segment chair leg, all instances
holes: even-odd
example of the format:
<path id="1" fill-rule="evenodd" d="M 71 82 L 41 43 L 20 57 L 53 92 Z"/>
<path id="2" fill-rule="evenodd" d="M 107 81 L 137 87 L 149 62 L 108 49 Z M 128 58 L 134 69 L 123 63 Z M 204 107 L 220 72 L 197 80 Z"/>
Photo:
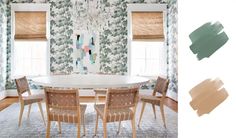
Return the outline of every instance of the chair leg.
<path id="1" fill-rule="evenodd" d="M 162 118 L 164 125 L 165 129 L 166 127 L 166 125 L 164 111 L 164 106 L 162 105 L 160 105 L 160 109 Z"/>
<path id="2" fill-rule="evenodd" d="M 77 138 L 80 138 L 80 119 L 77 124 Z"/>
<path id="3" fill-rule="evenodd" d="M 86 134 L 85 121 L 85 115 L 83 113 L 82 121 L 83 125 L 84 137 Z"/>
<path id="4" fill-rule="evenodd" d="M 117 134 L 121 133 L 120 132 L 121 125 L 121 121 L 119 121 L 119 124 Z"/>
<path id="5" fill-rule="evenodd" d="M 103 121 L 103 128 L 104 138 L 107 138 L 107 125 L 106 121 Z"/>
<path id="6" fill-rule="evenodd" d="M 97 112 L 96 117 L 96 122 L 95 129 L 94 133 L 96 134 L 94 134 L 96 137 L 98 126 L 98 121 L 99 117 Z"/>
<path id="7" fill-rule="evenodd" d="M 139 128 L 140 126 L 140 124 L 144 110 L 146 103 L 147 102 L 143 102 L 142 108 L 141 111 L 139 120 L 138 125 Z"/>
<path id="8" fill-rule="evenodd" d="M 50 138 L 50 127 L 51 123 L 48 119 L 47 124 L 46 137 L 46 138 Z"/>
<path id="9" fill-rule="evenodd" d="M 43 112 L 41 103 L 39 101 L 38 104 L 41 114 L 44 124 L 45 125 L 46 125 Z"/>
<path id="10" fill-rule="evenodd" d="M 132 138 L 136 138 L 136 134 L 135 121 L 135 115 L 131 121 L 132 127 Z"/>
<path id="11" fill-rule="evenodd" d="M 155 105 L 153 103 L 152 105 L 154 116 L 155 120 L 156 118 L 156 114 Z"/>
<path id="12" fill-rule="evenodd" d="M 98 95 L 99 94 L 95 93 L 95 105 L 96 105 L 99 99 L 98 100 Z"/>
<path id="13" fill-rule="evenodd" d="M 21 105 L 20 112 L 18 126 L 20 127 L 23 113 L 24 109 L 24 105 L 22 103 Z"/>
<path id="14" fill-rule="evenodd" d="M 28 118 L 29 118 L 30 113 L 31 109 L 31 105 L 33 104 L 29 104 L 28 108 L 29 106 L 28 111 L 27 119 Z"/>
<path id="15" fill-rule="evenodd" d="M 60 135 L 62 131 L 61 128 L 61 123 L 62 122 L 58 121 L 58 127 Z"/>

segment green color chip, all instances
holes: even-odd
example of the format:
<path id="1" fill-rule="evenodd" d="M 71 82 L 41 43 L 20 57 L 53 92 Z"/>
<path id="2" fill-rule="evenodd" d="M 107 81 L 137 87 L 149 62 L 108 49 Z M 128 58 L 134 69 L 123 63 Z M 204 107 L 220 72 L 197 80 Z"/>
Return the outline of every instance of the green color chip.
<path id="1" fill-rule="evenodd" d="M 228 41 L 228 37 L 225 32 L 221 31 L 223 30 L 223 25 L 219 22 L 217 22 L 213 24 L 209 23 L 207 23 L 203 25 L 191 33 L 189 36 L 192 42 L 192 44 L 190 47 L 191 51 L 195 54 L 197 54 L 198 61 L 206 57 L 209 57 L 220 48 Z"/>

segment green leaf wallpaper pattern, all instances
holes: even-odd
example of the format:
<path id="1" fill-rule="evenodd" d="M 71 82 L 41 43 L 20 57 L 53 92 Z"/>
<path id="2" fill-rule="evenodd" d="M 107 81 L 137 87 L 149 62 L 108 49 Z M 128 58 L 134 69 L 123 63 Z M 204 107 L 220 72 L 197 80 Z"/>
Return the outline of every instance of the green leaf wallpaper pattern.
<path id="1" fill-rule="evenodd" d="M 7 23 L 6 11 L 7 7 L 6 2 L 5 0 L 0 0 L 0 75 L 1 73 L 0 78 L 0 93 L 4 91 L 5 90 L 6 76 L 6 42 L 7 40 L 6 35 L 7 29 L 6 31 Z"/>
<path id="2" fill-rule="evenodd" d="M 167 35 L 168 41 L 167 39 L 168 53 L 168 65 L 167 69 L 168 77 L 170 80 L 169 89 L 168 87 L 168 92 L 178 92 L 178 54 L 178 16 L 178 9 L 177 0 L 169 0 L 168 3 L 168 20 Z"/>
<path id="3" fill-rule="evenodd" d="M 177 4 L 176 0 L 158 0 L 154 2 L 151 0 L 116 0 L 112 1 L 103 1 L 106 6 L 110 6 L 113 11 L 111 11 L 112 18 L 108 20 L 107 26 L 101 26 L 102 30 L 99 32 L 100 58 L 100 72 L 119 74 L 127 74 L 127 14 L 126 9 L 128 3 L 164 3 L 168 4 L 168 15 L 167 24 L 168 22 L 167 32 L 168 58 L 168 77 L 171 79 L 170 84 L 169 91 L 177 92 L 177 81 L 178 83 L 177 72 Z M 72 56 L 73 34 L 74 30 L 73 23 L 73 5 L 71 0 L 49 0 L 47 1 L 51 6 L 50 11 L 51 16 L 50 25 L 50 50 L 51 54 L 50 61 L 50 69 L 52 73 L 71 73 L 73 70 L 73 60 Z M 15 88 L 14 84 L 12 80 L 10 80 L 10 67 L 11 49 L 10 51 L 11 43 L 10 38 L 11 34 L 10 13 L 10 2 L 17 3 L 32 2 L 32 0 L 11 0 L 7 5 L 7 49 L 7 78 L 6 89 Z M 79 1 L 81 6 L 76 10 L 77 14 L 81 19 L 86 15 L 86 10 L 82 3 L 85 1 Z M 82 23 L 81 24 L 77 24 L 77 28 L 81 28 L 83 30 L 87 28 L 86 24 Z M 143 87 L 144 88 L 149 88 L 153 87 L 153 83 Z M 37 86 L 32 85 L 33 89 Z"/>
<path id="4" fill-rule="evenodd" d="M 68 0 L 51 0 L 48 2 L 52 5 L 50 7 L 51 15 L 51 19 L 50 30 L 51 34 L 50 39 L 51 44 L 50 47 L 50 55 L 51 53 L 50 62 L 50 69 L 52 73 L 69 73 L 73 71 L 73 61 L 72 57 L 73 47 L 72 49 L 73 41 L 72 37 L 73 33 L 72 10 L 72 3 Z"/>

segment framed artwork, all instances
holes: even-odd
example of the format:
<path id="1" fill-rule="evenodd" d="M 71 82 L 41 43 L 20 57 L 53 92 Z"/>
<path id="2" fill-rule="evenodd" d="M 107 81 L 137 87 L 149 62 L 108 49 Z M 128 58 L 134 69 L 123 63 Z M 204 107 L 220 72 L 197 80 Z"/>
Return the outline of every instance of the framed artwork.
<path id="1" fill-rule="evenodd" d="M 74 72 L 77 73 L 84 74 L 91 73 L 95 73 L 99 72 L 99 48 L 98 35 L 95 33 L 90 33 L 86 31 L 81 31 L 77 33 L 76 32 L 74 39 L 73 52 L 74 56 Z"/>

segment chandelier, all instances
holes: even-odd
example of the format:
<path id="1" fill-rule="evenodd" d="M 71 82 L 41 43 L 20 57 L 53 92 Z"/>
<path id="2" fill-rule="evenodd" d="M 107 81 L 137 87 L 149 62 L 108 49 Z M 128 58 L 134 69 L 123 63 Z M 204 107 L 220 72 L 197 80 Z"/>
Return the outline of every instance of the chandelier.
<path id="1" fill-rule="evenodd" d="M 108 4 L 107 1 L 101 0 L 74 0 L 73 5 L 74 6 L 73 11 L 75 19 L 75 24 L 77 24 L 77 28 L 81 28 L 81 26 L 86 27 L 87 30 L 91 32 L 94 31 L 98 31 L 103 28 L 102 27 L 102 26 L 107 25 L 107 21 L 111 16 L 110 11 L 110 7 L 106 5 Z"/>

